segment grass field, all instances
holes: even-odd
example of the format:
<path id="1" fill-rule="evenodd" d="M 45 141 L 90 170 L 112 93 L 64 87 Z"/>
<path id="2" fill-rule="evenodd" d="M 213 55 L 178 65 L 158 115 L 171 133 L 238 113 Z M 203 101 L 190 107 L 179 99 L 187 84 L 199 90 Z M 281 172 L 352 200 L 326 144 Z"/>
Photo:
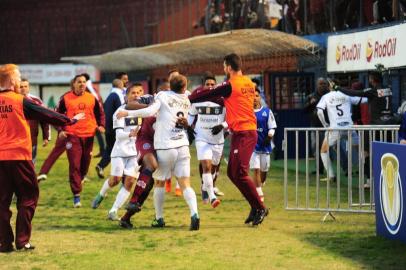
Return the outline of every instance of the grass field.
<path id="1" fill-rule="evenodd" d="M 167 193 L 165 205 L 165 219 L 168 226 L 162 230 L 149 227 L 154 215 L 152 197 L 147 200 L 142 212 L 133 217 L 133 224 L 137 227 L 130 231 L 119 228 L 117 223 L 106 220 L 107 210 L 111 207 L 117 188 L 110 195 L 97 210 L 90 209 L 90 203 L 103 183 L 95 174 L 94 167 L 97 160 L 93 160 L 88 176 L 92 181 L 85 184 L 82 199 L 83 209 L 72 209 L 72 198 L 68 183 L 68 163 L 65 155 L 58 161 L 49 175 L 48 180 L 40 185 L 40 199 L 33 225 L 32 243 L 38 247 L 32 252 L 17 252 L 0 255 L 0 269 L 255 269 L 406 269 L 406 246 L 398 242 L 389 241 L 375 235 L 375 219 L 373 215 L 337 214 L 337 221 L 320 222 L 325 213 L 291 212 L 283 210 L 283 171 L 277 168 L 271 169 L 265 189 L 266 203 L 270 209 L 270 214 L 263 224 L 256 228 L 244 225 L 243 222 L 249 211 L 248 205 L 234 186 L 226 177 L 224 163 L 218 185 L 226 194 L 218 208 L 214 209 L 201 203 L 200 192 L 195 152 L 192 148 L 192 182 L 199 199 L 199 209 L 201 220 L 201 230 L 193 233 L 188 230 L 190 220 L 187 206 L 183 199 Z M 51 148 L 44 149 L 40 146 L 38 164 L 42 164 L 44 157 Z M 14 219 L 16 209 L 13 205 Z"/>

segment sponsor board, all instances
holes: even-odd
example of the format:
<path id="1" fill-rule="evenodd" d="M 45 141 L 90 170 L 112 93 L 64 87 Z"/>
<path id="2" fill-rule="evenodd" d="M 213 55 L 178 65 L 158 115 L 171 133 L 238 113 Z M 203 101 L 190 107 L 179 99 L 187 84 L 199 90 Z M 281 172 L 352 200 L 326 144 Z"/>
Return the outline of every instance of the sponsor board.
<path id="1" fill-rule="evenodd" d="M 405 210 L 406 202 L 405 196 L 406 180 L 406 167 L 400 164 L 406 164 L 406 145 L 388 143 L 372 142 L 373 158 L 374 189 L 376 218 L 376 227 L 377 235 L 383 236 L 387 238 L 400 240 L 406 243 L 406 214 Z"/>
<path id="2" fill-rule="evenodd" d="M 344 72 L 351 71 L 374 70 L 376 64 L 381 64 L 388 68 L 406 66 L 406 51 L 402 48 L 406 48 L 406 23 L 399 25 L 372 30 L 340 35 L 328 36 L 327 57 L 327 72 Z"/>

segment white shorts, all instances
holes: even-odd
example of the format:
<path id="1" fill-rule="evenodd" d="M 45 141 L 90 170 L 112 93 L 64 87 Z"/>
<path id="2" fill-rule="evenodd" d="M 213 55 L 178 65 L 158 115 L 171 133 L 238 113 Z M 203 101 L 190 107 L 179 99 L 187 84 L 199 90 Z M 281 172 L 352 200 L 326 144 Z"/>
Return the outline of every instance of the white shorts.
<path id="1" fill-rule="evenodd" d="M 250 160 L 250 169 L 260 169 L 260 171 L 264 172 L 268 172 L 268 171 L 270 167 L 270 155 L 265 153 L 259 153 L 253 152 L 253 153 Z"/>
<path id="2" fill-rule="evenodd" d="M 206 142 L 202 141 L 195 141 L 197 153 L 197 157 L 199 161 L 204 160 L 212 160 L 212 165 L 219 165 L 223 151 L 224 144 L 210 144 Z"/>
<path id="3" fill-rule="evenodd" d="M 121 177 L 124 175 L 132 177 L 136 177 L 139 169 L 139 168 L 136 155 L 135 157 L 126 157 L 128 158 L 115 157 L 111 158 L 111 176 L 114 176 Z"/>
<path id="4" fill-rule="evenodd" d="M 336 145 L 339 138 L 341 138 L 341 140 L 348 140 L 348 132 L 346 131 L 328 131 L 325 136 L 325 140 L 328 140 L 328 143 L 329 147 L 334 146 Z M 352 141 L 352 145 L 358 145 L 358 136 L 356 132 L 355 131 L 351 131 Z"/>
<path id="5" fill-rule="evenodd" d="M 154 178 L 157 180 L 163 181 L 166 179 L 171 178 L 173 172 L 174 176 L 178 178 L 185 177 L 190 177 L 190 155 L 188 146 L 183 146 L 178 148 L 163 150 L 156 150 L 157 155 L 158 167 L 154 174 Z"/>

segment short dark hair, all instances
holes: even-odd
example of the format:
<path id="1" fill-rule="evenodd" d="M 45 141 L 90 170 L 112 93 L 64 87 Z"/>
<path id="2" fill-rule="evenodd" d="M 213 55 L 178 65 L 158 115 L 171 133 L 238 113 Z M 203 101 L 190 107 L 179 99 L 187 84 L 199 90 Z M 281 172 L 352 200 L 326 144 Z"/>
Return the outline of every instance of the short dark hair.
<path id="1" fill-rule="evenodd" d="M 176 75 L 178 76 L 174 76 L 170 81 L 170 87 L 173 91 L 178 93 L 179 92 L 186 86 L 187 80 L 185 76 L 181 75 Z"/>
<path id="2" fill-rule="evenodd" d="M 21 82 L 29 82 L 27 78 L 21 78 Z"/>
<path id="3" fill-rule="evenodd" d="M 127 76 L 129 75 L 125 72 L 118 72 L 119 73 L 116 73 L 115 77 L 116 79 L 120 79 L 123 77 L 121 76 L 127 75 Z"/>
<path id="4" fill-rule="evenodd" d="M 135 87 L 139 86 L 137 87 L 143 87 L 142 83 L 138 82 L 130 82 L 129 84 L 128 82 L 128 86 L 127 89 Z"/>
<path id="5" fill-rule="evenodd" d="M 257 87 L 255 87 L 255 92 L 259 92 L 257 93 L 260 94 L 260 89 Z"/>
<path id="6" fill-rule="evenodd" d="M 74 77 L 72 81 L 73 81 L 73 84 L 77 79 L 77 78 L 81 77 L 85 77 L 86 80 L 86 77 L 82 74 L 81 74 L 74 76 Z"/>
<path id="7" fill-rule="evenodd" d="M 261 84 L 260 79 L 258 78 L 254 78 L 250 80 L 258 86 L 262 85 Z"/>
<path id="8" fill-rule="evenodd" d="M 203 83 L 208 80 L 210 80 L 208 79 L 212 80 L 216 81 L 216 79 L 213 73 L 209 71 L 206 71 L 204 74 L 203 79 Z"/>
<path id="9" fill-rule="evenodd" d="M 382 83 L 383 80 L 382 75 L 380 72 L 374 71 L 369 74 L 369 75 L 375 82 Z"/>
<path id="10" fill-rule="evenodd" d="M 240 71 L 242 66 L 242 62 L 241 57 L 234 53 L 230 53 L 232 54 L 229 54 L 224 57 L 224 61 L 226 65 L 226 66 L 230 66 L 234 71 Z"/>
<path id="11" fill-rule="evenodd" d="M 87 82 L 89 79 L 90 81 L 90 75 L 87 73 L 82 73 L 81 75 L 85 77 Z"/>

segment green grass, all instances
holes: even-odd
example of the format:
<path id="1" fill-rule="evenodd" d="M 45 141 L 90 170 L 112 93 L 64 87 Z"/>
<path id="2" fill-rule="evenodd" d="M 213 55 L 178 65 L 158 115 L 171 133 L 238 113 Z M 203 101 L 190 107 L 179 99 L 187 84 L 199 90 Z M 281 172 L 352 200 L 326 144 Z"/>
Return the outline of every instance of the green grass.
<path id="1" fill-rule="evenodd" d="M 166 229 L 154 229 L 149 226 L 154 215 L 151 196 L 146 202 L 143 210 L 132 219 L 136 228 L 130 231 L 120 229 L 117 224 L 106 220 L 107 211 L 112 205 L 117 189 L 110 193 L 99 209 L 95 210 L 90 208 L 91 201 L 102 185 L 102 181 L 97 179 L 94 168 L 97 161 L 93 159 L 88 176 L 93 180 L 85 184 L 82 196 L 83 209 L 72 209 L 72 197 L 68 183 L 68 163 L 65 155 L 58 161 L 49 175 L 48 180 L 40 185 L 40 200 L 33 222 L 32 242 L 38 248 L 30 253 L 20 252 L 0 255 L 0 269 L 255 269 L 406 269 L 406 246 L 398 242 L 386 240 L 375 235 L 375 215 L 337 214 L 337 221 L 320 222 L 324 213 L 285 211 L 283 207 L 283 169 L 272 167 L 265 188 L 266 203 L 270 208 L 270 214 L 263 224 L 256 229 L 242 224 L 249 211 L 249 207 L 236 188 L 226 177 L 224 163 L 218 183 L 219 188 L 226 193 L 221 205 L 215 210 L 201 203 L 195 150 L 191 148 L 192 156 L 192 182 L 199 199 L 199 208 L 201 219 L 201 230 L 196 232 L 188 231 L 190 219 L 188 209 L 183 199 L 170 194 L 166 196 L 165 209 Z M 50 149 L 40 147 L 38 164 L 42 164 L 46 154 Z M 13 205 L 13 222 L 17 211 Z"/>

